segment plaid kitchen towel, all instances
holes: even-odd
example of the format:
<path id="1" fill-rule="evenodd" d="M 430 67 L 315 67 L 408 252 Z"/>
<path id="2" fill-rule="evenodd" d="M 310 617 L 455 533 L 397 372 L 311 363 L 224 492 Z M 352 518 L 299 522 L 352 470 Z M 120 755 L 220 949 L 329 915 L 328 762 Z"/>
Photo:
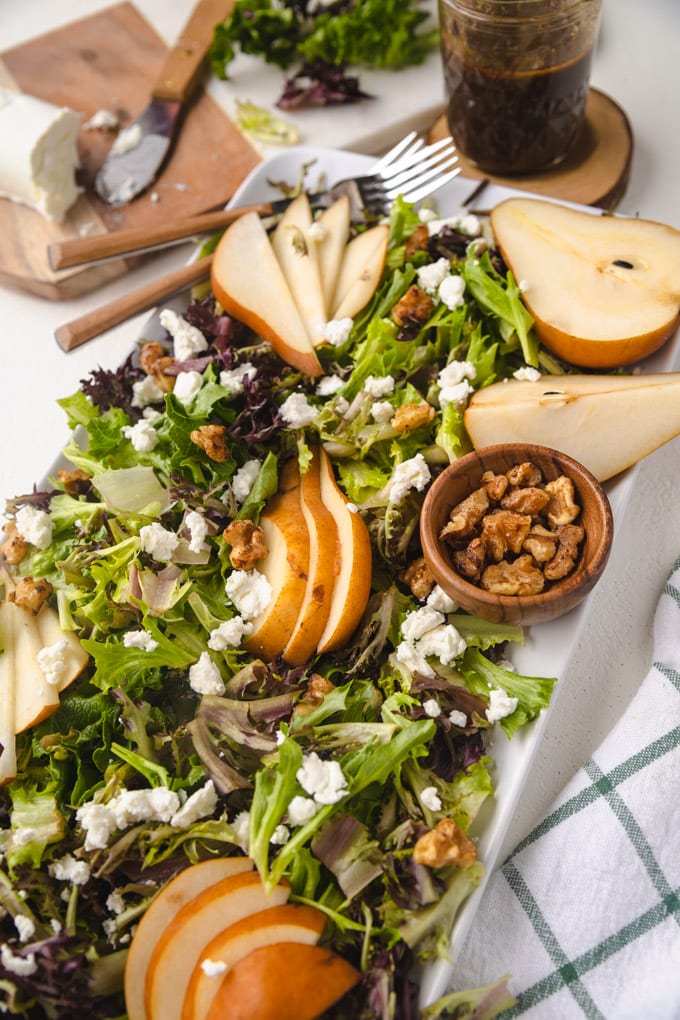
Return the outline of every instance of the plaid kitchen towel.
<path id="1" fill-rule="evenodd" d="M 501 1014 L 503 1020 L 520 1017 L 532 1020 L 677 1020 L 680 1016 L 680 557 L 665 586 L 654 619 L 653 663 L 636 696 L 610 735 L 564 790 L 543 821 L 516 848 L 502 867 L 492 876 L 455 969 L 468 987 L 487 985 L 507 973 L 517 1004 Z"/>

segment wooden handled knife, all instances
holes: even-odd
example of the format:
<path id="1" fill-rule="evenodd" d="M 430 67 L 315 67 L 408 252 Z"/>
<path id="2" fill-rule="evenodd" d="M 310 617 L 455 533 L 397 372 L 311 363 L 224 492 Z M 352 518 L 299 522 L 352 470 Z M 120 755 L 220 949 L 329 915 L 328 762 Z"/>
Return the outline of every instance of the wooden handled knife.
<path id="1" fill-rule="evenodd" d="M 228 16 L 235 0 L 199 0 L 177 41 L 168 54 L 151 94 L 151 102 L 135 120 L 120 132 L 95 180 L 97 194 L 108 204 L 116 206 L 127 204 L 150 186 L 156 178 L 169 153 L 187 103 L 199 85 L 206 57 L 213 38 L 214 27 Z"/>

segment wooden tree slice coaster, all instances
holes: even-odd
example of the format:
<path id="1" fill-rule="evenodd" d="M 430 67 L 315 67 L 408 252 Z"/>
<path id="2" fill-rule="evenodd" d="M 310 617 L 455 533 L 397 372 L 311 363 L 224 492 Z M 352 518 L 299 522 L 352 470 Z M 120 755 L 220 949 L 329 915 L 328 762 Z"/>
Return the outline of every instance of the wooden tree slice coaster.
<path id="1" fill-rule="evenodd" d="M 537 174 L 505 177 L 485 173 L 460 155 L 460 164 L 464 175 L 472 179 L 487 180 L 493 183 L 586 205 L 597 206 L 609 211 L 614 210 L 621 200 L 628 185 L 633 151 L 633 133 L 626 114 L 610 97 L 596 89 L 591 89 L 588 95 L 584 125 L 570 152 L 560 165 Z M 428 136 L 430 142 L 450 136 L 445 113 L 432 126 Z"/>

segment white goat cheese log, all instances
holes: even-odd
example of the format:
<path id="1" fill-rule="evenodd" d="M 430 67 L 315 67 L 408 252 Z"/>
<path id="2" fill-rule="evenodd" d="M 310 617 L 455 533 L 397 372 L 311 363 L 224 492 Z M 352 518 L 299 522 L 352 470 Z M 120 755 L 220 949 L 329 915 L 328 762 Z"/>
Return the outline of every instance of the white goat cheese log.
<path id="1" fill-rule="evenodd" d="M 81 190 L 76 183 L 75 173 L 78 166 L 77 137 L 80 127 L 81 116 L 67 107 L 59 107 L 30 95 L 0 87 L 0 195 L 34 208 L 50 221 L 60 222 L 77 198 Z"/>

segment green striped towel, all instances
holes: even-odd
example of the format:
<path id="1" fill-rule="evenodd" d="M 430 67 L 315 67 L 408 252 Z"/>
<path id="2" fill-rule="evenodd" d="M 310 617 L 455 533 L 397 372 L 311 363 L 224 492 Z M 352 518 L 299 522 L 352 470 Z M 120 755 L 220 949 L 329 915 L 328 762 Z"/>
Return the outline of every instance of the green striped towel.
<path id="1" fill-rule="evenodd" d="M 674 1020 L 680 1019 L 680 557 L 664 587 L 654 619 L 654 661 L 640 688 L 613 731 L 565 788 L 542 822 L 517 846 L 502 867 L 491 877 L 463 949 L 455 961 L 455 988 L 488 985 L 507 973 L 516 1005 L 500 1014 L 503 1020 L 519 1017 L 535 1020 Z"/>

